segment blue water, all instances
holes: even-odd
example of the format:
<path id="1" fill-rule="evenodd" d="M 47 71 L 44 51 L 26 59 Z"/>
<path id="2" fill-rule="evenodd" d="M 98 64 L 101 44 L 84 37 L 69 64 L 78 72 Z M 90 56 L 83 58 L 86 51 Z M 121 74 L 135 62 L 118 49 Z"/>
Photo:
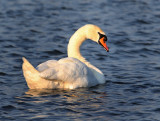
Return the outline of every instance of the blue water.
<path id="1" fill-rule="evenodd" d="M 0 120 L 32 121 L 75 120 L 123 121 L 160 121 L 160 0 L 99 0 L 95 1 L 91 0 L 81 0 L 77 1 L 73 0 L 0 0 Z M 108 37 L 108 44 L 110 51 L 108 54 L 102 47 L 95 43 L 90 41 L 86 41 L 81 48 L 83 56 L 94 65 L 103 71 L 107 82 L 103 85 L 99 85 L 91 88 L 82 88 L 74 90 L 29 90 L 23 76 L 21 67 L 22 61 L 21 59 L 24 55 L 35 67 L 40 63 L 50 59 L 59 59 L 67 56 L 67 46 L 70 36 L 80 27 L 89 23 L 100 26 L 106 33 Z"/>

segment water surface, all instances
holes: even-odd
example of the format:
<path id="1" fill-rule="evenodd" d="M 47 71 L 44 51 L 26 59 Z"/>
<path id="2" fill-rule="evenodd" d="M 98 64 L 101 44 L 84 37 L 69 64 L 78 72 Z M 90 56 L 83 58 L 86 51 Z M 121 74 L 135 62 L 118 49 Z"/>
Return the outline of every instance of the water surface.
<path id="1" fill-rule="evenodd" d="M 37 120 L 41 121 L 60 120 L 79 120 L 124 121 L 160 121 L 160 61 L 160 39 L 159 37 L 160 29 L 159 25 L 160 21 L 160 0 L 129 0 L 111 0 L 91 1 L 93 0 L 77 1 L 72 0 L 68 1 L 64 0 L 59 1 L 51 0 L 1 0 L 0 3 L 0 101 L 0 120 L 15 120 L 20 121 L 25 120 L 29 121 Z M 106 84 L 90 88 L 84 88 L 73 90 L 29 90 L 27 86 L 21 70 L 22 58 L 24 55 L 35 67 L 40 63 L 50 59 L 59 59 L 67 56 L 67 46 L 69 38 L 78 28 L 89 23 L 100 26 L 106 33 L 108 37 L 108 46 L 110 47 L 110 51 L 108 54 L 101 46 L 90 41 L 85 42 L 81 49 L 82 54 L 94 65 L 102 70 L 105 75 L 106 80 Z"/>

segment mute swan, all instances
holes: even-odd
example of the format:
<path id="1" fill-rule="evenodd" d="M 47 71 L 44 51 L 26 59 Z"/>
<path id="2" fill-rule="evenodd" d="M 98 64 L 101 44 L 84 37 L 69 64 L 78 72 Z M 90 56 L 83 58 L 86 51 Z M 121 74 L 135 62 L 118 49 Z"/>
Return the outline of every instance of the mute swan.
<path id="1" fill-rule="evenodd" d="M 105 34 L 98 26 L 90 24 L 86 24 L 88 25 L 83 26 L 76 31 L 72 36 L 69 41 L 68 48 L 67 53 L 68 51 L 68 56 L 67 58 L 63 58 L 57 61 L 58 60 L 49 60 L 39 65 L 38 65 L 36 69 L 31 65 L 27 59 L 23 57 L 23 63 L 22 67 L 24 76 L 26 80 L 27 84 L 30 89 L 44 89 L 42 88 L 51 89 L 59 89 L 57 88 L 66 89 L 74 89 L 80 87 L 89 87 L 94 86 L 98 84 L 102 84 L 105 83 L 105 79 L 103 74 L 99 69 L 92 65 L 83 57 L 82 56 L 80 52 L 80 47 L 83 42 L 87 39 L 90 39 L 100 44 L 106 51 L 110 51 L 109 50 L 106 44 L 107 38 Z"/>

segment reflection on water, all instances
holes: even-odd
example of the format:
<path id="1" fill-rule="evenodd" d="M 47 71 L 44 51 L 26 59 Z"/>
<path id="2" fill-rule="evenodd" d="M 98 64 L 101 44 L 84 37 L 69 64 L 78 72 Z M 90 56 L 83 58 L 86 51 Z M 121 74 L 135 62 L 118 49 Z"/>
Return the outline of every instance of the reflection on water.
<path id="1" fill-rule="evenodd" d="M 37 97 L 43 96 L 47 96 L 51 95 L 54 96 L 59 95 L 63 95 L 67 94 L 69 97 L 73 97 L 77 98 L 81 97 L 85 98 L 85 97 L 87 98 L 93 95 L 95 95 L 95 93 L 98 94 L 105 94 L 103 93 L 97 92 L 91 91 L 91 92 L 87 94 L 86 92 L 88 92 L 88 89 L 84 88 L 78 88 L 80 89 L 72 90 L 67 89 L 65 90 L 57 90 L 43 89 L 38 89 L 36 90 L 30 89 L 26 92 L 25 93 L 26 95 L 24 96 L 31 97 L 33 96 L 34 97 L 38 96 Z"/>
<path id="2" fill-rule="evenodd" d="M 65 100 L 65 102 L 69 104 L 69 103 L 73 104 L 74 102 L 77 103 L 82 103 L 83 100 L 85 102 L 88 101 L 96 100 L 97 99 L 106 97 L 106 93 L 104 92 L 98 92 L 93 90 L 89 90 L 84 88 L 79 88 L 81 89 L 71 90 L 51 90 L 45 89 L 35 90 L 31 90 L 31 89 L 27 91 L 23 97 L 24 99 L 24 97 L 31 98 L 36 98 L 40 99 L 37 101 L 33 101 L 33 102 L 38 103 L 45 103 L 49 101 L 47 98 L 44 98 L 48 100 L 43 100 L 43 97 L 52 97 L 55 101 L 55 102 L 59 100 L 60 101 Z"/>
<path id="3" fill-rule="evenodd" d="M 76 116 L 86 115 L 87 116 L 91 116 L 95 114 L 93 113 L 104 112 L 101 107 L 105 106 L 105 103 L 103 99 L 105 99 L 107 94 L 105 92 L 101 92 L 97 91 L 93 88 L 89 89 L 81 88 L 80 89 L 72 90 L 49 90 L 45 89 L 37 90 L 28 90 L 24 95 L 20 97 L 16 97 L 16 103 L 18 103 L 21 107 L 22 108 L 23 106 L 23 110 L 27 110 L 27 112 L 32 113 L 32 116 L 30 116 L 30 119 L 44 118 L 47 117 L 52 114 L 55 116 L 59 117 L 61 115 L 65 113 L 66 116 L 72 116 L 74 120 L 75 117 L 76 119 Z M 104 88 L 104 86 L 100 86 L 96 88 Z M 39 113 L 35 113 L 37 112 L 40 112 L 40 109 L 43 112 Z M 26 115 L 27 116 L 29 114 L 23 114 L 24 116 Z M 27 107 L 26 109 L 24 108 Z M 40 108 L 43 107 L 45 108 Z"/>

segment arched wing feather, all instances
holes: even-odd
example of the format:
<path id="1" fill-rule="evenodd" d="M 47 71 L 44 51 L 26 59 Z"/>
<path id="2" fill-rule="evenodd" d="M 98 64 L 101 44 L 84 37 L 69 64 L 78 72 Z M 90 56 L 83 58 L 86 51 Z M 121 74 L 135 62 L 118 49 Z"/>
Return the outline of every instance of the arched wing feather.
<path id="1" fill-rule="evenodd" d="M 71 82 L 81 78 L 87 77 L 88 69 L 86 65 L 80 61 L 74 58 L 64 58 L 58 61 L 52 60 L 51 60 L 43 63 L 38 66 L 37 69 L 40 73 L 40 75 L 41 77 L 46 79 L 51 80 L 67 81 Z"/>

